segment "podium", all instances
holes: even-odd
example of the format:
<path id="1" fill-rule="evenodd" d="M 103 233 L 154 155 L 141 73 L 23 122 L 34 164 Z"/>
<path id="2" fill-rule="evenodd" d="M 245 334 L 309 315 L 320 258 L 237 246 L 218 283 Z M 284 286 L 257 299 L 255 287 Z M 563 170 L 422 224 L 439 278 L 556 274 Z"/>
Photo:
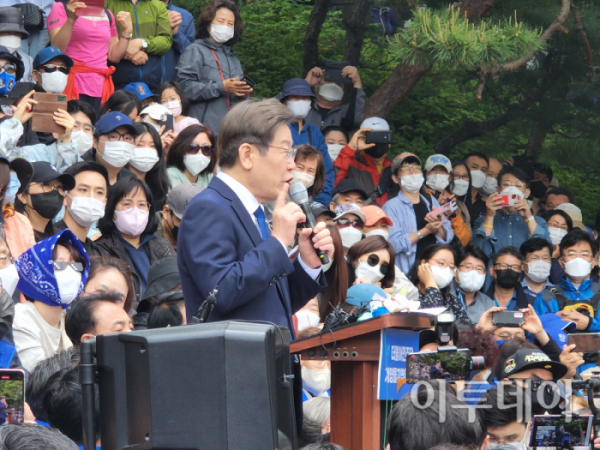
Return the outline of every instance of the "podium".
<path id="1" fill-rule="evenodd" d="M 382 450 L 381 433 L 381 403 L 377 398 L 379 360 L 381 347 L 381 330 L 389 328 L 397 328 L 416 331 L 431 328 L 430 316 L 417 313 L 394 313 L 381 316 L 293 342 L 290 347 L 290 352 L 299 354 L 303 360 L 331 360 L 331 442 L 341 445 L 347 450 Z"/>

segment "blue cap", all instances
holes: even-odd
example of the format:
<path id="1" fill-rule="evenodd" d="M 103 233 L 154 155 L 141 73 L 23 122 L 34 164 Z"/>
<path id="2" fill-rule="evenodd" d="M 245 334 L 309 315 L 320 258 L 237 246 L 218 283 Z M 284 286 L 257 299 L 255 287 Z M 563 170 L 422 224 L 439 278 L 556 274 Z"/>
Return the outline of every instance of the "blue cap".
<path id="1" fill-rule="evenodd" d="M 113 131 L 119 127 L 125 127 L 135 136 L 139 135 L 137 129 L 132 123 L 128 116 L 127 116 L 122 113 L 114 111 L 105 114 L 100 118 L 96 124 L 96 127 L 94 135 L 96 136 L 109 133 Z"/>
<path id="2" fill-rule="evenodd" d="M 544 329 L 547 333 L 559 346 L 562 349 L 564 345 L 567 345 L 567 333 L 571 333 L 576 331 L 576 323 L 563 321 L 559 316 L 553 313 L 547 313 L 539 316 L 541 322 Z"/>
<path id="3" fill-rule="evenodd" d="M 132 82 L 123 88 L 123 90 L 128 91 L 136 95 L 139 101 L 142 101 L 150 97 L 157 97 L 157 95 L 153 93 L 148 86 L 148 85 L 142 82 Z"/>
<path id="4" fill-rule="evenodd" d="M 282 89 L 281 98 L 282 100 L 289 96 L 294 95 L 300 96 L 315 97 L 308 83 L 305 79 L 301 78 L 294 78 L 285 82 Z"/>
<path id="5" fill-rule="evenodd" d="M 346 303 L 355 306 L 359 306 L 370 302 L 375 294 L 379 294 L 382 298 L 387 298 L 387 295 L 384 290 L 374 284 L 364 283 L 360 283 L 349 288 L 347 292 Z"/>
<path id="6" fill-rule="evenodd" d="M 33 60 L 33 68 L 35 69 L 55 58 L 60 58 L 66 63 L 69 68 L 73 66 L 74 62 L 70 57 L 60 51 L 57 47 L 50 46 L 40 50 Z"/>

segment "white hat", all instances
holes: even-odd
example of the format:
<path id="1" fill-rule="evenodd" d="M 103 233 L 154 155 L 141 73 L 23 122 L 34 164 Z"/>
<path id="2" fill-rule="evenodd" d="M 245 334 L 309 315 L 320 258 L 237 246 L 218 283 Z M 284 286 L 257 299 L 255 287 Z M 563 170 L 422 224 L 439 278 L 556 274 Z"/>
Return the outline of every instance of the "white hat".
<path id="1" fill-rule="evenodd" d="M 554 209 L 561 210 L 568 214 L 571 218 L 573 222 L 573 226 L 576 228 L 580 228 L 584 231 L 588 231 L 584 224 L 582 220 L 582 216 L 581 209 L 575 205 L 571 203 L 564 203 L 559 205 Z"/>
<path id="2" fill-rule="evenodd" d="M 429 157 L 426 162 L 424 167 L 426 172 L 428 172 L 434 168 L 438 166 L 442 166 L 450 173 L 452 170 L 452 165 L 448 157 L 444 155 L 440 154 L 434 154 Z"/>
<path id="3" fill-rule="evenodd" d="M 377 117 L 371 117 L 364 120 L 361 125 L 360 129 L 370 128 L 374 131 L 389 131 L 390 129 L 388 122 L 384 119 Z"/>
<path id="4" fill-rule="evenodd" d="M 166 114 L 171 115 L 172 113 L 165 106 L 156 103 L 151 105 L 147 107 L 141 111 L 140 116 L 144 115 L 148 115 L 155 120 L 160 121 L 162 116 Z"/>

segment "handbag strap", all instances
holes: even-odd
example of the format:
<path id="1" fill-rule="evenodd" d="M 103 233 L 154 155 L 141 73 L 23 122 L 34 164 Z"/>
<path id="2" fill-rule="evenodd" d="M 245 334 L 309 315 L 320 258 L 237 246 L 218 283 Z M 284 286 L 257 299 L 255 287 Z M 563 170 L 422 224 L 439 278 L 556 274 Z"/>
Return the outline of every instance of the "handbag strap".
<path id="1" fill-rule="evenodd" d="M 224 78 L 221 64 L 216 54 L 213 49 L 210 49 L 211 52 L 216 62 L 219 72 L 220 77 L 224 85 L 225 78 L 224 80 Z M 225 92 L 225 97 L 227 102 L 228 110 L 231 110 L 231 107 L 229 98 L 227 92 Z"/>

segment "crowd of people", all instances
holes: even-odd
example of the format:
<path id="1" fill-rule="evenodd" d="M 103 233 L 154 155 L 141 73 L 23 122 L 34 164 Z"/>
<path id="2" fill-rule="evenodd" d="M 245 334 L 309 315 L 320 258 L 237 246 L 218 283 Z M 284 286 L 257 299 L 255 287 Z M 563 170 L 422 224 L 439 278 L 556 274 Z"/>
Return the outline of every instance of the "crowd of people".
<path id="1" fill-rule="evenodd" d="M 528 391 L 526 380 L 564 381 L 584 376 L 597 366 L 598 354 L 578 352 L 574 345 L 566 345 L 566 332 L 600 332 L 599 223 L 586 227 L 572 191 L 560 186 L 550 167 L 516 154 L 504 162 L 475 151 L 453 161 L 444 155 L 390 154 L 391 143 L 367 143 L 371 132 L 390 132 L 386 119 L 364 116 L 365 94 L 357 67 L 347 66 L 340 71 L 345 83 L 326 81 L 325 70 L 316 66 L 305 76 L 285 81 L 277 98 L 260 102 L 253 98 L 253 85 L 232 49 L 244 30 L 238 5 L 231 0 L 212 0 L 197 18 L 167 0 L 106 0 L 104 8 L 87 8 L 83 1 L 53 0 L 42 3 L 43 28 L 32 26 L 17 6 L 0 6 L 0 281 L 0 367 L 23 369 L 27 376 L 25 425 L 6 420 L 0 430 L 1 448 L 69 449 L 82 446 L 81 393 L 77 373 L 80 344 L 103 334 L 185 325 L 196 321 L 195 314 L 210 289 L 201 284 L 212 277 L 208 264 L 220 264 L 221 253 L 211 242 L 193 251 L 196 232 L 218 241 L 228 230 L 200 228 L 201 217 L 223 207 L 211 196 L 194 203 L 206 190 L 231 188 L 240 198 L 243 212 L 256 227 L 253 240 L 266 241 L 274 235 L 289 253 L 281 262 L 282 272 L 262 274 L 259 254 L 255 284 L 268 277 L 272 286 L 295 270 L 309 276 L 288 286 L 311 300 L 284 306 L 274 323 L 283 324 L 291 317 L 294 338 L 317 335 L 331 312 L 365 310 L 364 320 L 380 313 L 382 306 L 414 303 L 419 309 L 445 307 L 456 318 L 452 343 L 486 359 L 486 368 L 458 381 L 440 398 L 446 372 L 439 361 L 422 365 L 409 377 L 434 384 L 434 397 L 426 409 L 405 398 L 396 403 L 388 419 L 387 440 L 390 450 L 445 448 L 525 448 L 532 424 L 503 403 L 518 390 Z M 306 187 L 322 250 L 332 248 L 330 263 L 313 268 L 305 249 L 310 233 L 295 229 L 281 238 L 282 204 L 276 166 L 256 171 L 258 158 L 272 152 L 286 159 L 285 180 Z M 330 362 L 302 361 L 303 416 L 300 446 L 312 450 L 342 449 L 331 442 Z M 268 305 L 245 300 L 217 303 L 212 320 L 275 314 Z M 38 94 L 66 95 L 66 103 L 47 118 L 60 132 L 38 131 L 34 125 Z M 265 186 L 273 192 L 260 198 L 241 188 L 233 173 L 239 168 L 255 173 L 243 183 Z M 235 280 L 230 270 L 218 276 L 223 297 L 235 297 Z M 522 322 L 515 327 L 494 321 L 494 312 L 521 312 Z M 559 413 L 570 400 L 588 412 L 586 400 L 562 389 Z M 463 394 L 471 405 L 488 405 L 472 421 Z M 442 343 L 430 335 L 420 350 L 435 351 Z M 248 299 L 262 294 L 251 283 L 241 287 Z M 277 141 L 281 122 L 292 140 Z M 236 251 L 247 254 L 255 244 L 240 243 Z M 436 419 L 442 409 L 448 416 L 444 424 Z M 184 213 L 190 203 L 195 206 L 187 221 Z M 417 400 L 424 404 L 425 391 L 418 391 Z M 484 389 L 474 395 L 473 382 Z"/>

